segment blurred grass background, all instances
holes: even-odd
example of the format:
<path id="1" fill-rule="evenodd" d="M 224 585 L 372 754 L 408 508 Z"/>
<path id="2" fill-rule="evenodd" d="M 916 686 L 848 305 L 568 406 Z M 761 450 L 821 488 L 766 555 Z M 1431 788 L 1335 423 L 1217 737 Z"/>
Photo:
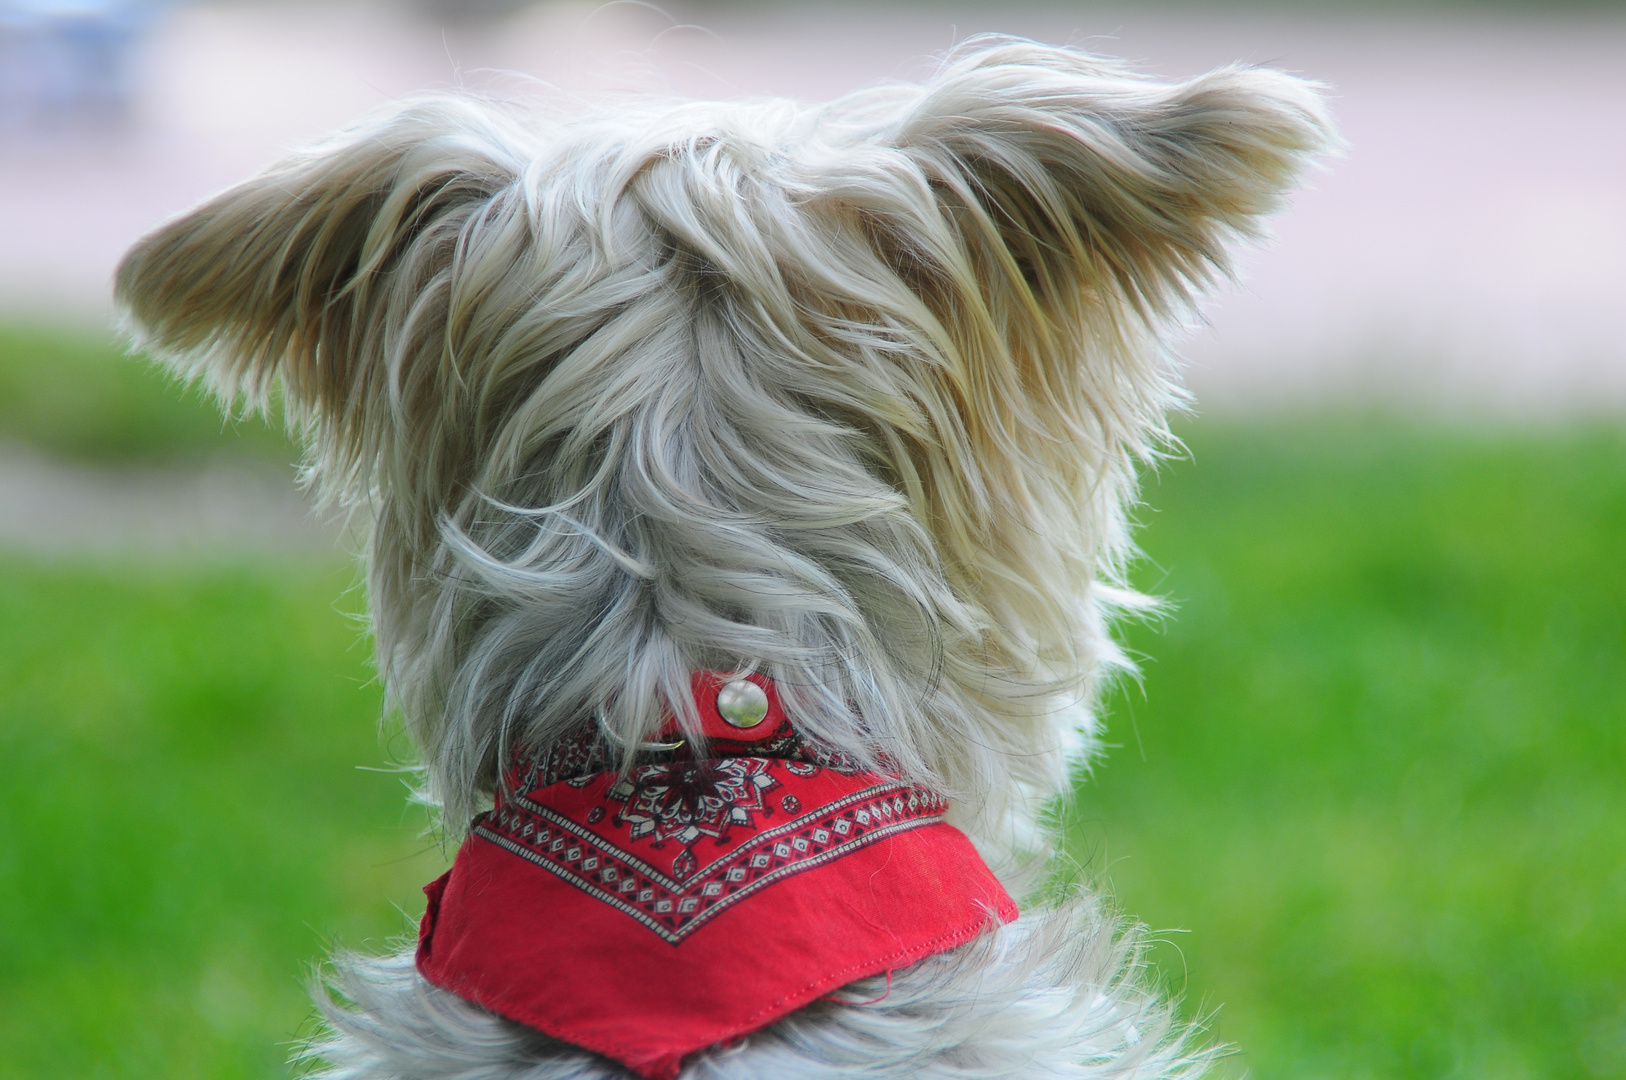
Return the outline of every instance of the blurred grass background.
<path id="1" fill-rule="evenodd" d="M 1601 422 L 1539 428 L 1428 426 L 1392 418 L 1197 419 L 1181 431 L 1192 452 L 1147 481 L 1140 585 L 1178 604 L 1171 620 L 1127 629 L 1146 674 L 1110 702 L 1111 750 L 1068 813 L 1072 856 L 1112 887 L 1122 908 L 1162 931 L 1152 955 L 1163 980 L 1240 1049 L 1228 1071 L 1289 1078 L 1626 1078 L 1626 690 L 1621 683 L 1626 572 L 1626 426 Z M 285 1076 L 289 1046 L 311 1030 L 302 982 L 329 945 L 380 946 L 422 908 L 418 892 L 443 859 L 390 767 L 406 749 L 379 721 L 380 697 L 354 617 L 362 605 L 348 566 L 215 562 L 189 568 L 8 554 L 0 566 L 0 1077 L 212 1078 Z M 229 453 L 289 460 L 287 441 L 253 423 L 223 428 L 210 409 L 95 338 L 16 328 L 0 332 L 0 438 L 84 461 L 182 461 Z"/>
<path id="2" fill-rule="evenodd" d="M 1272 424 L 1197 421 L 1185 434 L 1193 455 L 1147 483 L 1141 585 L 1178 603 L 1172 619 L 1127 634 L 1144 661 L 1145 685 L 1118 693 L 1109 720 L 1116 749 L 1079 792 L 1070 832 L 1076 855 L 1106 877 L 1126 911 L 1156 927 L 1184 928 L 1153 954 L 1171 985 L 1217 1013 L 1214 1026 L 1261 1078 L 1569 1078 L 1626 1076 L 1626 569 L 1626 430 L 1604 423 L 1540 430 L 1431 429 L 1393 420 L 1322 417 Z"/>
<path id="3" fill-rule="evenodd" d="M 185 390 L 145 361 L 125 357 L 124 350 L 105 335 L 47 325 L 0 325 L 0 443 L 21 444 L 63 459 L 88 462 L 182 464 L 221 455 L 251 456 L 283 463 L 297 459 L 297 450 L 278 425 L 253 420 L 228 422 L 198 389 Z"/>

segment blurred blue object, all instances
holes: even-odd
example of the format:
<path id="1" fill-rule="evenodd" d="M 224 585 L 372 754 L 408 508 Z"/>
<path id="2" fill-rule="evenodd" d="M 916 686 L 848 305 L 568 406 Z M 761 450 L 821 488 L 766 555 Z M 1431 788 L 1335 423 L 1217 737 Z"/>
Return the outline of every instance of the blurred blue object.
<path id="1" fill-rule="evenodd" d="M 130 118 L 132 93 L 132 57 L 139 39 L 167 4 L 164 0 L 0 0 L 0 129 L 9 133 L 44 134 L 122 126 Z"/>

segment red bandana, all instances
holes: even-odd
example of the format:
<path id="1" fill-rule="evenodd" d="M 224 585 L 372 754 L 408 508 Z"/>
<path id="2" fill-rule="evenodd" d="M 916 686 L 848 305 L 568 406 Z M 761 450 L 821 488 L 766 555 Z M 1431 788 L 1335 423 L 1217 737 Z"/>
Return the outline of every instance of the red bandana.
<path id="1" fill-rule="evenodd" d="M 510 775 L 509 794 L 479 820 L 448 873 L 425 888 L 430 900 L 420 930 L 417 967 L 429 982 L 517 1022 L 623 1063 L 648 1080 L 674 1080 L 686 1055 L 745 1035 L 854 980 L 895 970 L 968 941 L 994 923 L 1014 920 L 1017 908 L 962 833 L 943 822 L 944 799 L 881 774 L 857 771 L 801 742 L 787 723 L 769 679 L 750 676 L 769 695 L 767 719 L 747 731 L 728 725 L 716 709 L 720 679 L 703 671 L 693 681 L 711 755 L 638 765 L 625 776 L 609 770 L 590 744 L 556 751 Z"/>

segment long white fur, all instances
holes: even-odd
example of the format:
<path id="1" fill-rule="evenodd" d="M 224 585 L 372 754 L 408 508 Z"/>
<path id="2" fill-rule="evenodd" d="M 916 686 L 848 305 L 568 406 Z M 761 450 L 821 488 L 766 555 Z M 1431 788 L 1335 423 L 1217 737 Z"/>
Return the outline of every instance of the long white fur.
<path id="1" fill-rule="evenodd" d="M 949 795 L 959 823 L 1009 881 L 1049 851 L 1040 815 L 1093 742 L 1092 702 L 1103 678 L 1127 666 L 1105 629 L 1113 614 L 1145 603 L 1123 584 L 1135 469 L 1167 442 L 1164 411 L 1181 400 L 1162 343 L 1227 265 L 1227 243 L 1250 234 L 1332 135 L 1314 86 L 1272 71 L 1234 67 L 1167 85 L 1071 50 L 986 38 L 959 48 L 927 84 L 866 90 L 817 109 L 782 101 L 711 104 L 624 99 L 562 117 L 446 94 L 405 103 L 232 189 L 143 239 L 119 269 L 117 292 L 140 344 L 229 401 L 264 407 L 277 387 L 308 437 L 312 483 L 369 521 L 369 597 L 383 682 L 422 752 L 428 791 L 454 841 L 492 793 L 511 747 L 543 747 L 596 714 L 621 746 L 636 745 L 671 712 L 696 727 L 688 676 L 696 668 L 766 671 L 802 733 Z M 400 963 L 353 977 L 357 1001 L 389 984 Z M 967 951 L 1000 984 L 1005 945 Z M 706 1058 L 703 1075 L 746 1075 L 728 1058 Z"/>
<path id="2" fill-rule="evenodd" d="M 1120 937 L 1094 901 L 1082 895 L 1055 908 L 1035 912 L 960 949 L 928 959 L 891 977 L 863 980 L 726 1049 L 701 1056 L 685 1068 L 679 1080 L 838 1080 L 849 1077 L 981 1080 L 1018 1077 L 1051 1080 L 1131 1080 L 1197 1077 L 1214 1057 L 1213 1051 L 1192 1047 L 1189 1033 L 1173 1023 L 1169 1008 L 1136 983 L 1139 961 L 1133 938 Z M 326 1063 L 320 1080 L 632 1080 L 632 1074 L 611 1062 L 497 1017 L 422 982 L 409 951 L 387 958 L 344 957 L 333 981 L 345 1004 L 320 996 L 332 1034 L 306 1048 L 307 1059 Z"/>

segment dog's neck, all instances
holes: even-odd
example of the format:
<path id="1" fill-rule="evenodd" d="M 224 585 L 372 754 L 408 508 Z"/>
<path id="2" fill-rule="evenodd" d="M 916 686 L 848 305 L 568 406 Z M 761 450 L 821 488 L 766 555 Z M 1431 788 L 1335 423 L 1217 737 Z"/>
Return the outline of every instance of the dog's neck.
<path id="1" fill-rule="evenodd" d="M 504 786 L 509 790 L 528 790 L 549 784 L 586 779 L 609 771 L 686 761 L 742 757 L 759 757 L 798 761 L 849 774 L 859 770 L 847 754 L 799 734 L 784 711 L 776 685 L 766 676 L 754 674 L 736 680 L 712 671 L 698 671 L 692 677 L 693 703 L 699 729 L 688 728 L 672 714 L 652 738 L 641 741 L 629 756 L 627 743 L 614 734 L 599 718 L 586 719 L 563 738 L 543 747 L 516 752 Z M 760 716 L 748 711 L 743 724 L 732 699 L 745 695 L 742 684 L 761 693 Z"/>

